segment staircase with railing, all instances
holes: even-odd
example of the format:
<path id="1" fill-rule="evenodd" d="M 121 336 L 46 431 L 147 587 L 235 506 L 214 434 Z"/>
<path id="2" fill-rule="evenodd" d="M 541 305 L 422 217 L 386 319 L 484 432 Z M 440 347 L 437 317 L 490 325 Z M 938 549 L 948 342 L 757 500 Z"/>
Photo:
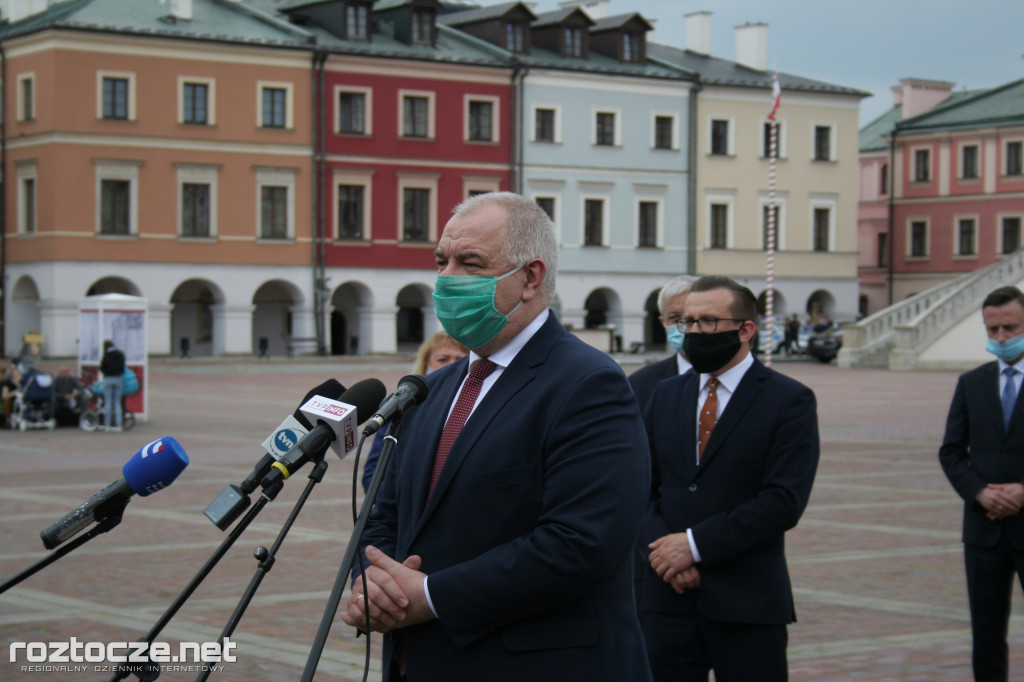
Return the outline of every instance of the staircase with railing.
<path id="1" fill-rule="evenodd" d="M 916 368 L 918 358 L 925 349 L 967 316 L 978 309 L 987 294 L 999 286 L 1012 285 L 1024 278 L 1024 250 L 1019 250 L 990 266 L 967 274 L 902 301 L 843 328 L 843 346 L 836 361 L 843 367 L 884 367 L 904 370 Z"/>

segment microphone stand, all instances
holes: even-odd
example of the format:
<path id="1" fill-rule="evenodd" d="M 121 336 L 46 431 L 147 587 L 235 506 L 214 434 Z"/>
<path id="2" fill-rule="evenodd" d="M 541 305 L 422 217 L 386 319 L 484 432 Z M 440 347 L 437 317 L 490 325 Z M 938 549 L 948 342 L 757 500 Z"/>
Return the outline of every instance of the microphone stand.
<path id="1" fill-rule="evenodd" d="M 271 571 L 276 560 L 276 554 L 315 486 L 322 481 L 328 467 L 325 457 L 321 455 L 308 477 L 307 485 L 296 502 L 291 513 L 283 525 L 270 550 L 258 545 L 253 555 L 259 562 L 255 573 L 219 637 L 218 641 L 223 642 L 233 633 L 266 574 Z M 202 682 L 208 679 L 214 666 L 203 666 L 203 669 L 196 678 L 196 682 Z"/>
<path id="2" fill-rule="evenodd" d="M 109 514 L 85 534 L 51 553 L 47 556 L 0 585 L 0 595 L 6 591 L 56 561 L 99 534 L 107 532 L 117 526 L 122 520 L 123 513 L 129 501 L 128 497 L 112 506 Z"/>
<path id="3" fill-rule="evenodd" d="M 212 570 L 223 556 L 264 507 L 277 496 L 283 486 L 283 481 L 279 481 L 263 490 L 259 498 L 236 525 L 220 545 L 146 635 L 137 641 L 151 643 Z M 114 682 L 124 679 L 133 674 L 143 682 L 149 682 L 156 679 L 160 672 L 160 664 L 147 662 L 132 665 L 124 664 L 118 665 L 109 681 Z"/>
<path id="4" fill-rule="evenodd" d="M 378 463 L 358 516 L 326 607 L 300 682 L 311 682 L 321 657 L 347 582 L 356 553 L 359 549 L 368 519 L 394 447 L 397 442 L 397 434 L 400 428 L 400 415 L 392 419 L 387 430 Z"/>

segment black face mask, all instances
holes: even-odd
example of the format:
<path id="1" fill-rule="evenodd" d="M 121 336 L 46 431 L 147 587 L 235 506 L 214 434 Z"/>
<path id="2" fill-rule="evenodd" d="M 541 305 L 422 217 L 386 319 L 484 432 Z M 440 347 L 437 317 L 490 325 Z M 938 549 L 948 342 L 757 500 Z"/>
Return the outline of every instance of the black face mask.
<path id="1" fill-rule="evenodd" d="M 698 373 L 709 373 L 717 371 L 727 364 L 737 353 L 741 347 L 741 342 L 739 336 L 739 329 L 709 333 L 687 333 L 684 338 L 683 349 L 685 355 Z"/>

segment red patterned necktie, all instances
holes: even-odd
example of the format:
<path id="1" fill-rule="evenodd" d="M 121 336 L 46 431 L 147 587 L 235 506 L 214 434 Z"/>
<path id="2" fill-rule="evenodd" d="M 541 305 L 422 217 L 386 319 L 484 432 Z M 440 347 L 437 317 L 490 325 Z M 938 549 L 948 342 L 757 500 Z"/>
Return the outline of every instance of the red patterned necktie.
<path id="1" fill-rule="evenodd" d="M 428 500 L 435 487 L 446 460 L 447 456 L 459 433 L 468 419 L 480 392 L 484 380 L 497 368 L 496 364 L 485 358 L 481 358 L 474 362 L 453 409 L 445 425 L 437 447 L 428 493 Z"/>
<path id="2" fill-rule="evenodd" d="M 718 378 L 711 377 L 707 383 L 708 389 L 708 395 L 700 414 L 699 421 L 699 443 L 698 462 L 699 462 L 706 445 L 715 426 L 717 418 L 717 394 L 716 390 L 719 383 Z"/>

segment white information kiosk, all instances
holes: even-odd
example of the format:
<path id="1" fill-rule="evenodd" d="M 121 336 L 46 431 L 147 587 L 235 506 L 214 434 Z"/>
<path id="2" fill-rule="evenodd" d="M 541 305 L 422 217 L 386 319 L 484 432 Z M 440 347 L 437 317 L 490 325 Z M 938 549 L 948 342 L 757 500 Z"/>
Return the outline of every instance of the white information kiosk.
<path id="1" fill-rule="evenodd" d="M 90 377 L 85 380 L 88 385 L 99 378 L 99 366 L 102 356 L 104 340 L 111 340 L 124 353 L 127 367 L 131 368 L 138 379 L 140 388 L 138 392 L 125 398 L 125 407 L 134 413 L 137 420 L 148 421 L 148 365 L 146 329 L 148 306 L 146 298 L 120 294 L 103 294 L 83 298 L 79 305 L 79 376 Z"/>

